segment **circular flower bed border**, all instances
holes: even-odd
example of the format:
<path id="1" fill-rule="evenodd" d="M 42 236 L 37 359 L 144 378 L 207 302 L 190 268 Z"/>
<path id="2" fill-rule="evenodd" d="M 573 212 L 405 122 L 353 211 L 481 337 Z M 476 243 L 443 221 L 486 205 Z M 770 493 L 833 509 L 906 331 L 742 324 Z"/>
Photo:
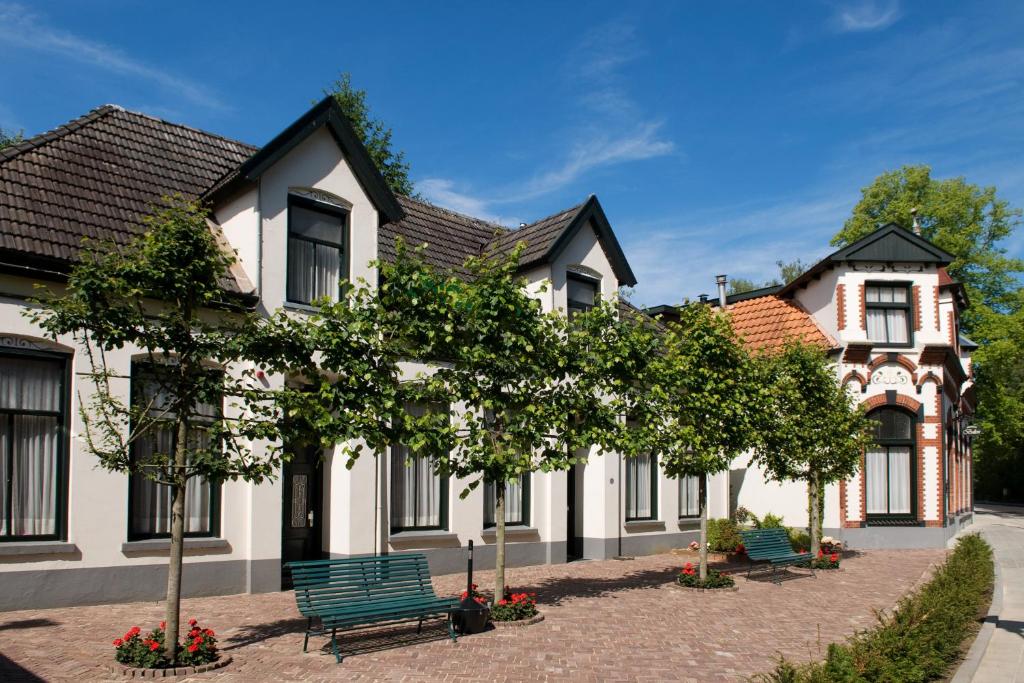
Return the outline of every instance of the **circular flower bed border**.
<path id="1" fill-rule="evenodd" d="M 545 616 L 541 613 L 538 613 L 532 617 L 525 619 L 509 621 L 499 621 L 491 620 L 491 624 L 496 628 L 517 627 L 523 627 L 535 624 L 544 621 Z"/>
<path id="2" fill-rule="evenodd" d="M 200 665 L 159 668 L 138 668 L 119 666 L 111 668 L 114 673 L 119 673 L 126 678 L 164 678 L 191 675 L 211 671 L 222 668 L 231 663 L 232 657 L 228 655 L 222 655 L 216 661 Z"/>
<path id="3" fill-rule="evenodd" d="M 679 590 L 693 592 L 735 592 L 739 590 L 739 586 L 735 585 L 726 587 L 710 588 L 688 586 L 684 586 L 675 581 L 668 585 Z"/>

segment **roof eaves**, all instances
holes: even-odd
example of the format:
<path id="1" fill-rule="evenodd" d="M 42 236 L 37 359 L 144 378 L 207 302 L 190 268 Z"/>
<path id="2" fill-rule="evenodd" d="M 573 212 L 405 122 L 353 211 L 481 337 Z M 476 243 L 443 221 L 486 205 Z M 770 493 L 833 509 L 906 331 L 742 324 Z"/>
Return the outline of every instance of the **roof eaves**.
<path id="1" fill-rule="evenodd" d="M 564 248 L 588 221 L 593 220 L 598 239 L 621 285 L 632 287 L 637 284 L 636 278 L 601 206 L 595 195 L 590 195 L 571 222 L 551 245 L 541 260 L 549 262 Z"/>

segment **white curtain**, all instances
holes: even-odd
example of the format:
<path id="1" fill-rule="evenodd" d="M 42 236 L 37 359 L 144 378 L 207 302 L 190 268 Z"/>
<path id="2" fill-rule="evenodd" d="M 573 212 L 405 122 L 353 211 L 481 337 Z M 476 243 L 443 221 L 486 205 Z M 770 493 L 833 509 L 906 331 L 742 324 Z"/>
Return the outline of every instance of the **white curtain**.
<path id="1" fill-rule="evenodd" d="M 328 297 L 332 300 L 337 300 L 339 285 L 340 252 L 337 248 L 318 244 L 316 248 L 316 270 L 315 275 L 316 285 L 315 298 Z"/>
<path id="2" fill-rule="evenodd" d="M 680 500 L 679 517 L 694 517 L 699 515 L 699 479 L 695 476 L 687 476 L 679 479 L 679 494 Z"/>
<path id="3" fill-rule="evenodd" d="M 883 447 L 874 447 L 867 450 L 865 455 L 866 479 L 866 510 L 868 514 L 884 514 L 888 512 L 887 505 L 887 449 Z"/>
<path id="4" fill-rule="evenodd" d="M 911 513 L 910 498 L 910 447 L 889 447 L 888 452 L 889 478 L 889 512 L 893 514 L 907 514 Z"/>
<path id="5" fill-rule="evenodd" d="M 906 343 L 908 339 L 908 312 L 904 309 L 870 309 L 866 310 L 866 318 L 868 338 L 873 341 L 893 343 Z M 867 287 L 865 293 L 866 303 L 897 303 L 904 304 L 908 302 L 908 295 L 906 287 Z"/>
<path id="6" fill-rule="evenodd" d="M 866 316 L 868 339 L 874 341 L 887 341 L 886 311 L 882 309 L 867 309 Z"/>
<path id="7" fill-rule="evenodd" d="M 131 478 L 133 508 L 131 518 L 133 535 L 169 535 L 171 531 L 171 520 L 172 494 L 171 487 L 157 483 L 138 474 L 134 474 Z M 208 533 L 212 530 L 210 525 L 212 498 L 212 487 L 204 478 L 192 477 L 187 481 L 185 503 L 185 533 Z M 161 454 L 161 459 L 170 457 L 173 450 L 173 428 L 154 429 L 147 437 L 137 440 L 134 444 L 134 457 L 141 462 L 149 461 L 156 454 Z M 208 444 L 208 436 L 194 432 L 192 438 L 198 438 L 204 446 Z"/>
<path id="8" fill-rule="evenodd" d="M 60 452 L 60 421 L 63 362 L 20 357 L 1 357 L 0 362 L 0 408 L 9 412 L 0 414 L 0 501 L 0 533 L 18 536 L 52 535 L 56 533 L 58 482 L 58 460 Z M 36 411 L 53 414 L 18 414 L 24 411 Z M 11 509 L 11 519 L 5 519 L 8 501 Z"/>
<path id="9" fill-rule="evenodd" d="M 319 244 L 298 238 L 291 237 L 288 242 L 288 299 L 302 303 L 308 303 L 325 296 L 337 301 L 340 276 L 340 250 L 336 247 Z"/>
<path id="10" fill-rule="evenodd" d="M 627 475 L 627 517 L 634 519 L 645 519 L 652 518 L 652 493 L 651 489 L 653 458 L 648 453 L 627 459 L 626 471 Z"/>
<path id="11" fill-rule="evenodd" d="M 505 523 L 510 524 L 522 524 L 527 522 L 524 512 L 524 477 L 530 475 L 523 475 L 505 483 Z M 486 525 L 493 525 L 496 521 L 496 504 L 495 484 L 487 481 L 484 486 L 484 497 L 485 515 L 484 520 Z"/>
<path id="12" fill-rule="evenodd" d="M 428 456 L 410 456 L 408 447 L 401 445 L 392 447 L 391 460 L 391 509 L 392 527 L 399 528 L 436 527 L 441 525 L 441 494 L 442 478 L 435 473 Z M 427 410 L 426 406 L 408 403 L 405 408 L 412 416 L 422 416 Z"/>

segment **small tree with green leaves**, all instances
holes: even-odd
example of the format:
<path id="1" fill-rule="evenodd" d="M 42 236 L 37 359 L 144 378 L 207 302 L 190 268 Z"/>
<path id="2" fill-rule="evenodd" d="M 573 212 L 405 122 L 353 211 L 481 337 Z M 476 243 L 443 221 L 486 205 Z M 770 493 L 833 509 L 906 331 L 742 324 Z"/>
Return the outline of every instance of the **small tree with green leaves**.
<path id="1" fill-rule="evenodd" d="M 392 191 L 398 194 L 411 196 L 415 190 L 409 175 L 410 168 L 404 157 L 404 152 L 394 150 L 392 146 L 392 130 L 380 120 L 373 117 L 366 100 L 367 94 L 365 90 L 360 90 L 353 87 L 350 74 L 346 72 L 339 75 L 338 79 L 324 91 L 326 95 L 332 96 L 340 106 L 362 142 L 372 160 Z"/>
<path id="2" fill-rule="evenodd" d="M 822 495 L 825 486 L 848 478 L 856 472 L 862 452 L 871 442 L 870 422 L 848 391 L 839 384 L 835 367 L 823 349 L 816 345 L 794 339 L 778 353 L 760 357 L 766 384 L 769 388 L 759 414 L 762 423 L 754 458 L 763 465 L 767 479 L 777 481 L 794 480 L 806 482 L 808 490 L 809 530 L 812 551 L 817 548 L 821 537 L 820 516 Z"/>
<path id="3" fill-rule="evenodd" d="M 0 129 L 0 150 L 24 141 L 24 131 L 19 131 L 15 132 L 1 128 Z"/>
<path id="4" fill-rule="evenodd" d="M 751 358 L 735 334 L 727 316 L 705 304 L 690 304 L 681 307 L 679 321 L 665 323 L 661 352 L 643 377 L 646 390 L 633 410 L 642 410 L 642 416 L 636 421 L 637 439 L 634 446 L 657 454 L 664 471 L 671 477 L 697 476 L 699 481 L 700 531 L 700 579 L 707 578 L 707 477 L 728 469 L 733 459 L 753 447 L 757 440 L 758 423 L 755 417 L 766 395 Z"/>

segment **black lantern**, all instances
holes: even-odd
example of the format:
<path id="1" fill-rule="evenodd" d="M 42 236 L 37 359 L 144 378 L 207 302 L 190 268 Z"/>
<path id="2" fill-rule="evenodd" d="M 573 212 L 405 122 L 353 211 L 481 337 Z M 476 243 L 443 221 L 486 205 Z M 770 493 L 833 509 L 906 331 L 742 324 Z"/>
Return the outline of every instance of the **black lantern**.
<path id="1" fill-rule="evenodd" d="M 461 634 L 472 634 L 482 632 L 486 627 L 489 616 L 489 607 L 485 604 L 481 604 L 474 600 L 473 593 L 473 541 L 470 539 L 468 549 L 466 597 L 462 599 L 459 605 L 453 612 L 453 622 Z"/>

